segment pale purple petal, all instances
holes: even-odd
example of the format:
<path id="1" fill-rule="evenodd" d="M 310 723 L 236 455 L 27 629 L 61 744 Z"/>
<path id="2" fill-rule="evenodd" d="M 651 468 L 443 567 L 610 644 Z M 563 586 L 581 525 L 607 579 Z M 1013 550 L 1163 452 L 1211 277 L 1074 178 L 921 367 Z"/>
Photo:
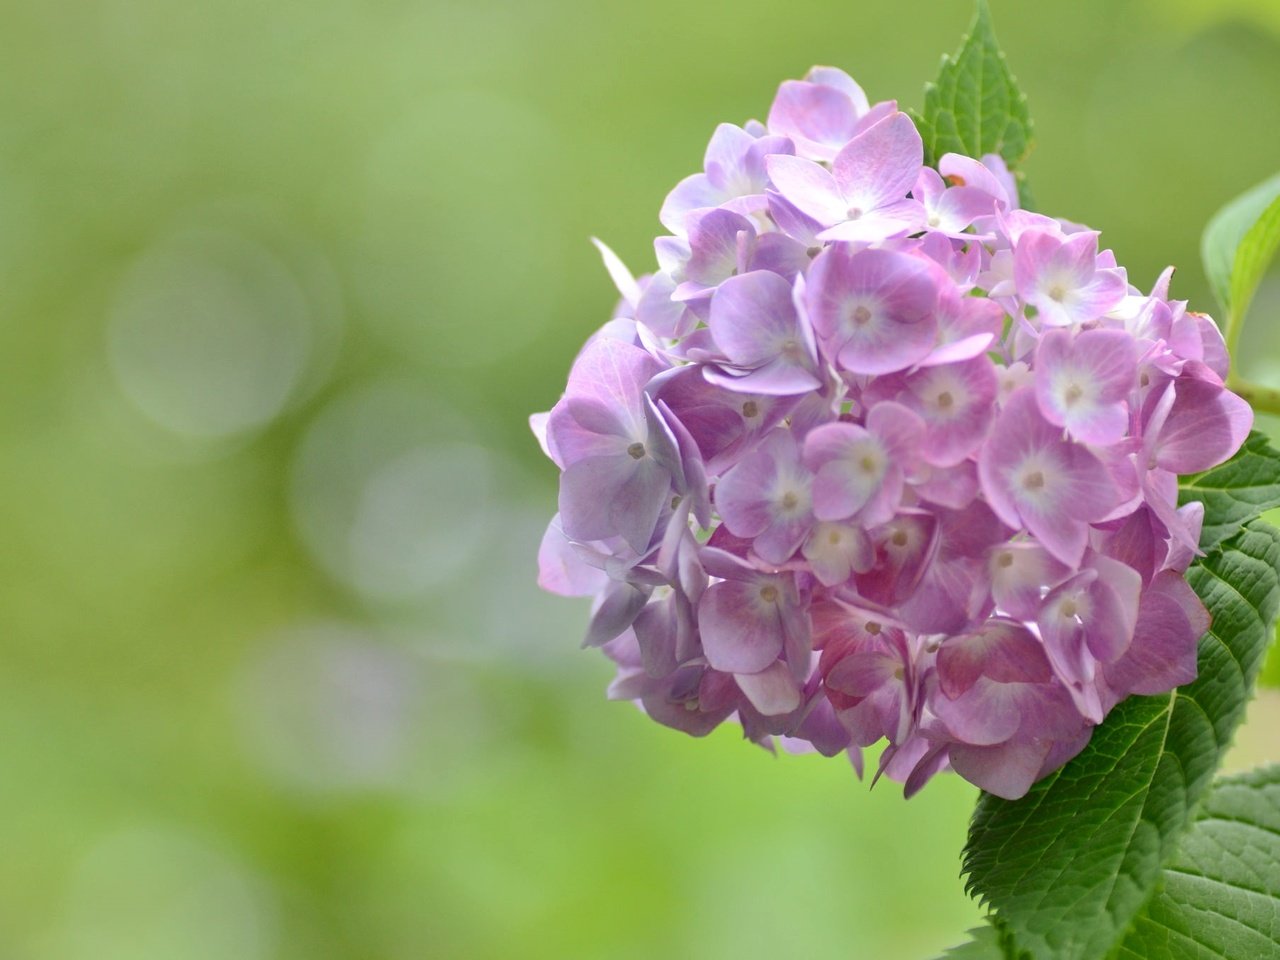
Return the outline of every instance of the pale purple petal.
<path id="1" fill-rule="evenodd" d="M 846 371 L 861 374 L 882 374 L 904 369 L 927 355 L 933 347 L 936 331 L 935 311 L 938 301 L 938 278 L 924 260 L 892 251 L 871 249 L 858 251 L 844 245 L 836 245 L 823 252 L 814 262 L 807 279 L 806 305 L 818 337 Z"/>
<path id="2" fill-rule="evenodd" d="M 1202 368 L 1213 379 L 1184 375 L 1173 382 L 1174 402 L 1158 434 L 1155 459 L 1157 465 L 1174 473 L 1183 474 L 1203 471 L 1228 459 L 1243 443 L 1253 423 L 1253 413 L 1248 403 L 1222 386 L 1206 368 Z"/>
<path id="3" fill-rule="evenodd" d="M 675 235 L 683 237 L 687 234 L 689 214 L 706 209 L 717 207 L 726 200 L 725 191 L 713 183 L 705 173 L 697 173 L 682 179 L 668 195 L 663 204 L 659 216 L 660 222 Z"/>
<path id="4" fill-rule="evenodd" d="M 1055 557 L 1072 566 L 1078 565 L 1087 543 L 1087 523 L 1104 518 L 1119 500 L 1115 483 L 1105 465 L 1085 447 L 1062 439 L 1059 432 L 1040 416 L 1033 391 L 1024 388 L 1011 395 L 981 452 L 978 465 L 982 489 L 994 511 L 1011 527 L 1025 526 Z"/>
<path id="5" fill-rule="evenodd" d="M 757 583 L 727 580 L 713 584 L 705 591 L 698 605 L 698 623 L 707 660 L 714 669 L 732 673 L 758 673 L 777 659 L 783 648 L 783 631 L 778 609 L 781 589 L 773 580 L 762 578 Z"/>
<path id="6" fill-rule="evenodd" d="M 766 159 L 766 168 L 770 179 L 778 193 L 799 211 L 824 227 L 847 219 L 848 206 L 832 174 L 815 162 L 798 157 L 774 154 Z"/>
<path id="7" fill-rule="evenodd" d="M 736 682 L 753 707 L 765 716 L 774 716 L 791 713 L 799 707 L 801 702 L 801 692 L 786 665 L 779 661 L 775 661 L 762 671 L 754 673 L 739 673 L 735 675 Z"/>
<path id="8" fill-rule="evenodd" d="M 858 118 L 867 108 L 865 95 L 853 94 L 845 84 L 834 86 L 819 82 L 787 81 L 780 86 L 768 116 L 767 125 L 771 133 L 791 138 L 804 155 L 828 161 L 852 135 Z"/>
<path id="9" fill-rule="evenodd" d="M 573 540 L 600 540 L 620 535 L 636 551 L 642 553 L 648 549 L 657 525 L 658 516 L 670 497 L 671 475 L 651 458 L 634 459 L 625 453 L 621 456 L 587 458 L 571 465 L 562 476 L 559 503 L 560 514 L 565 534 Z"/>
<path id="10" fill-rule="evenodd" d="M 824 522 L 815 525 L 802 547 L 802 551 L 814 574 L 826 586 L 836 586 L 847 581 L 854 571 L 865 572 L 871 568 L 874 562 L 874 551 L 865 531 L 858 525 Z"/>
<path id="11" fill-rule="evenodd" d="M 896 113 L 859 134 L 840 150 L 832 163 L 832 172 L 848 211 L 848 219 L 856 220 L 861 215 L 904 199 L 914 186 L 920 173 L 923 162 L 922 140 L 911 119 L 905 113 Z"/>
<path id="12" fill-rule="evenodd" d="M 610 582 L 597 598 L 583 643 L 583 648 L 600 646 L 614 639 L 631 626 L 648 602 L 650 591 L 624 582 Z"/>
<path id="13" fill-rule="evenodd" d="M 839 241 L 872 243 L 916 232 L 923 228 L 925 217 L 924 209 L 917 201 L 905 199 L 868 211 L 863 211 L 859 208 L 850 208 L 859 211 L 857 216 L 835 224 L 820 232 L 816 237 L 822 241 Z"/>
<path id="14" fill-rule="evenodd" d="M 1051 424 L 1064 427 L 1078 441 L 1101 446 L 1113 445 L 1125 437 L 1129 425 L 1126 398 L 1137 385 L 1138 356 L 1136 343 L 1129 334 L 1121 330 L 1095 329 L 1073 335 L 1065 330 L 1049 330 L 1042 335 L 1036 353 L 1036 395 L 1040 411 Z"/>
<path id="15" fill-rule="evenodd" d="M 552 518 L 541 542 L 538 554 L 539 575 L 537 584 L 544 589 L 563 596 L 592 596 L 606 586 L 608 579 L 604 571 L 583 561 L 581 555 L 573 549 L 569 540 L 565 535 L 558 514 Z"/>

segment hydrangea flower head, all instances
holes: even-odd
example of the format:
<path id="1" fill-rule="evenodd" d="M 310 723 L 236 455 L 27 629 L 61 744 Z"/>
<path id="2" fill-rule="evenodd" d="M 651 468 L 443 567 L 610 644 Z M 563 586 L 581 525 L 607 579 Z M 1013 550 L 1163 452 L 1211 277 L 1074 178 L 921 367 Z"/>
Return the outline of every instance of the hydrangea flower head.
<path id="1" fill-rule="evenodd" d="M 540 584 L 556 593 L 595 598 L 585 638 L 618 664 L 610 696 L 634 701 L 655 721 L 699 737 L 733 720 L 753 742 L 848 756 L 861 773 L 861 749 L 886 740 L 878 772 L 903 782 L 909 795 L 945 768 L 1002 797 L 1015 798 L 1080 751 L 1111 708 L 1130 693 L 1157 694 L 1192 679 L 1208 613 L 1182 576 L 1196 552 L 1202 509 L 1177 506 L 1177 476 L 1219 465 L 1241 446 L 1253 421 L 1249 406 L 1225 387 L 1227 352 L 1214 321 L 1168 298 L 1168 272 L 1144 295 L 1090 229 L 1020 209 L 1016 182 L 998 156 L 946 155 L 927 168 L 915 123 L 891 102 L 873 104 L 843 71 L 823 66 L 781 86 L 765 122 L 716 128 L 700 171 L 679 182 L 662 207 L 656 271 L 637 279 L 601 244 L 622 301 L 578 355 L 559 403 L 530 422 L 561 475 L 559 507 L 540 548 Z"/>

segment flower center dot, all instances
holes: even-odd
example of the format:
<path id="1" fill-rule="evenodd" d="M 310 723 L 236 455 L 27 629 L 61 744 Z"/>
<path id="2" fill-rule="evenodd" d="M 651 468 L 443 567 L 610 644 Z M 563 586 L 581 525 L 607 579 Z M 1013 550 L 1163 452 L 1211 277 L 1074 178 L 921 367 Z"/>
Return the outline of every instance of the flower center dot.
<path id="1" fill-rule="evenodd" d="M 743 403 L 742 408 L 742 415 L 746 418 L 754 418 L 759 412 L 757 402 L 750 400 Z"/>
<path id="2" fill-rule="evenodd" d="M 954 399 L 951 393 L 946 390 L 938 395 L 937 400 L 938 407 L 943 410 L 949 410 L 953 405 Z"/>
<path id="3" fill-rule="evenodd" d="M 627 448 L 627 452 L 633 459 L 638 460 L 644 457 L 646 453 L 645 445 L 639 442 L 635 442 Z"/>
<path id="4" fill-rule="evenodd" d="M 1014 561 L 1013 555 L 1007 551 L 998 555 L 997 564 L 1002 568 L 1007 568 L 1012 566 Z"/>
<path id="5" fill-rule="evenodd" d="M 781 504 L 786 510 L 794 509 L 798 503 L 798 496 L 792 491 L 786 491 L 781 499 Z"/>
<path id="6" fill-rule="evenodd" d="M 861 326 L 867 324 L 871 318 L 871 311 L 865 306 L 859 305 L 853 312 L 852 318 L 857 325 Z"/>
<path id="7" fill-rule="evenodd" d="M 1064 400 L 1066 404 L 1071 405 L 1079 401 L 1083 394 L 1082 388 L 1077 384 L 1072 383 L 1066 390 L 1064 396 Z"/>
<path id="8" fill-rule="evenodd" d="M 940 218 L 936 215 L 934 215 L 929 217 L 927 222 L 928 226 L 936 228 L 940 225 Z"/>
<path id="9" fill-rule="evenodd" d="M 1065 298 L 1066 292 L 1061 285 L 1055 285 L 1049 290 L 1048 294 L 1049 298 L 1056 302 L 1061 303 Z"/>
<path id="10" fill-rule="evenodd" d="M 1076 602 L 1070 598 L 1063 601 L 1060 610 L 1063 618 L 1068 619 L 1075 617 L 1078 612 L 1078 607 Z"/>
<path id="11" fill-rule="evenodd" d="M 902 530 L 896 530 L 892 535 L 890 539 L 895 546 L 902 547 L 908 544 L 908 536 L 906 532 Z"/>
<path id="12" fill-rule="evenodd" d="M 882 626 L 879 622 L 873 621 L 868 621 L 865 625 L 865 631 L 869 634 L 874 636 L 881 634 Z"/>
<path id="13" fill-rule="evenodd" d="M 775 602 L 777 598 L 777 588 L 772 585 L 764 585 L 760 591 L 760 596 L 763 601 L 770 603 Z"/>
<path id="14" fill-rule="evenodd" d="M 1024 487 L 1029 490 L 1037 490 L 1042 489 L 1045 485 L 1045 479 L 1043 473 L 1037 470 L 1027 475 L 1024 480 Z"/>
<path id="15" fill-rule="evenodd" d="M 855 207 L 848 208 L 848 220 L 859 220 L 863 215 L 861 208 Z"/>

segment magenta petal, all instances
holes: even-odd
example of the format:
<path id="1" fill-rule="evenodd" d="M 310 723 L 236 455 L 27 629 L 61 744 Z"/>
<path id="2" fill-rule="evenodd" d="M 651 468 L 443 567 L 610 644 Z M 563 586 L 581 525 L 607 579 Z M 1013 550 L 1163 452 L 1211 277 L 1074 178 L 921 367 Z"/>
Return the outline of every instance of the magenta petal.
<path id="1" fill-rule="evenodd" d="M 876 546 L 876 562 L 870 571 L 854 576 L 858 592 L 873 603 L 890 606 L 900 603 L 913 594 L 937 552 L 939 541 L 939 523 L 936 515 L 916 510 L 905 510 L 889 522 L 871 533 Z"/>
<path id="2" fill-rule="evenodd" d="M 698 624 L 707 661 L 714 669 L 732 673 L 758 673 L 777 659 L 783 648 L 783 631 L 778 609 L 778 601 L 781 595 L 780 587 L 770 580 L 764 579 L 758 582 L 724 581 L 713 584 L 705 591 L 698 605 Z"/>

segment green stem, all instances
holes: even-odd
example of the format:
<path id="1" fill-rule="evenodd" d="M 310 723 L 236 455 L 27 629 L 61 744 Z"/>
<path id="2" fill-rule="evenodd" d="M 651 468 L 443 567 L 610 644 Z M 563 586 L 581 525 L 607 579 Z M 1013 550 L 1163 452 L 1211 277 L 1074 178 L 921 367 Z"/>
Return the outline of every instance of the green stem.
<path id="1" fill-rule="evenodd" d="M 1227 387 L 1247 401 L 1258 412 L 1280 416 L 1280 389 L 1259 385 L 1237 376 L 1233 371 L 1228 377 L 1226 383 Z"/>

